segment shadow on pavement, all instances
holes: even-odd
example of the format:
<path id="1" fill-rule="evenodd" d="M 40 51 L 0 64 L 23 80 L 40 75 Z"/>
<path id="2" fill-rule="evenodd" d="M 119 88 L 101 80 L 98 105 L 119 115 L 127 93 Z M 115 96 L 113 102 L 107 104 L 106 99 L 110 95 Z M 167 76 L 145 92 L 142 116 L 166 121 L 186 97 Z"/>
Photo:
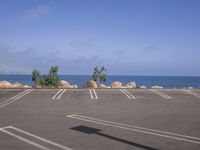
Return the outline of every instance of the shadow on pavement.
<path id="1" fill-rule="evenodd" d="M 120 142 L 134 146 L 142 149 L 149 150 L 158 150 L 158 149 L 147 146 L 140 144 L 129 141 L 116 137 L 114 137 L 114 136 L 103 133 L 100 132 L 103 131 L 99 129 L 86 126 L 83 126 L 81 125 L 76 127 L 70 128 L 70 129 L 81 132 L 87 134 L 94 134 L 107 138 Z"/>

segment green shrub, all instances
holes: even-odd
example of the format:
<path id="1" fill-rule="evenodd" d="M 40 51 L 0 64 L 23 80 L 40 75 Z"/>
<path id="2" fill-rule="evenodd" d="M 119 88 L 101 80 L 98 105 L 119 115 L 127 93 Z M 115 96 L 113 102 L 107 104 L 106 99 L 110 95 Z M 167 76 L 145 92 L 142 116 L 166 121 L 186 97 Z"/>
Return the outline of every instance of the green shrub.
<path id="1" fill-rule="evenodd" d="M 93 76 L 93 80 L 97 82 L 97 84 L 101 84 L 99 83 L 104 81 L 104 83 L 107 79 L 107 73 L 106 75 L 107 69 L 105 67 L 101 67 L 101 69 L 100 69 L 97 67 L 94 68 Z"/>
<path id="2" fill-rule="evenodd" d="M 50 69 L 48 74 L 44 74 L 43 76 L 38 75 L 40 76 L 37 76 L 37 84 L 43 87 L 57 87 L 58 85 L 59 80 L 58 75 L 58 67 L 56 66 L 52 66 L 51 69 Z M 35 82 L 35 70 L 33 70 L 34 74 L 32 74 L 32 80 L 33 78 Z"/>
<path id="3" fill-rule="evenodd" d="M 35 85 L 34 84 L 35 88 L 37 86 L 40 79 L 40 72 L 38 70 L 34 69 L 33 68 L 32 75 L 32 81 L 33 81 Z"/>

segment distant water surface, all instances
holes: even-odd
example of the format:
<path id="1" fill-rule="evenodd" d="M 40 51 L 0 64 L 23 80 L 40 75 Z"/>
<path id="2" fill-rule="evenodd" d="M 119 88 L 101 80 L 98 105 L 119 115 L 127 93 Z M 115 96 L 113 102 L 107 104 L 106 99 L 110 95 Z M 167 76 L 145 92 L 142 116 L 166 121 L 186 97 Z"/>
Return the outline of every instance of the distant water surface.
<path id="1" fill-rule="evenodd" d="M 134 81 L 136 82 L 138 86 L 144 85 L 148 87 L 150 87 L 154 85 L 164 86 L 166 88 L 177 88 L 190 87 L 199 88 L 200 86 L 200 77 L 195 77 L 171 76 L 135 76 L 110 75 L 108 78 L 107 82 L 102 83 L 108 85 L 115 81 L 119 81 L 123 83 L 123 85 L 124 85 L 130 82 Z M 92 78 L 92 76 L 88 75 L 59 75 L 59 77 L 61 80 L 65 80 L 69 82 L 71 84 L 76 84 L 79 86 L 77 87 L 82 87 L 87 80 L 91 80 Z M 6 80 L 13 83 L 15 82 L 19 82 L 25 84 L 31 85 L 33 84 L 31 80 L 31 75 L 23 75 L 5 74 L 0 74 L 0 80 Z"/>

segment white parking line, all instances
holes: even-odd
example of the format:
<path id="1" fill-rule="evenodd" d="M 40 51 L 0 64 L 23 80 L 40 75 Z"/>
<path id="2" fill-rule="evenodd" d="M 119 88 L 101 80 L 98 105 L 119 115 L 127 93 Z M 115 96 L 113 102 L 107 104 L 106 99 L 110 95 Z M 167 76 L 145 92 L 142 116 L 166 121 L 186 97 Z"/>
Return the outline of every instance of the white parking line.
<path id="1" fill-rule="evenodd" d="M 185 92 L 194 96 L 198 98 L 200 98 L 200 95 L 190 90 L 185 90 Z"/>
<path id="2" fill-rule="evenodd" d="M 93 89 L 93 93 L 94 93 L 96 99 L 98 99 L 97 93 L 96 93 L 95 89 Z"/>
<path id="3" fill-rule="evenodd" d="M 124 88 L 123 90 L 128 94 L 130 94 L 128 95 L 132 97 L 130 98 L 136 99 L 136 97 L 134 96 L 126 90 Z"/>
<path id="4" fill-rule="evenodd" d="M 24 134 L 36 139 L 48 144 L 54 146 L 63 150 L 73 150 L 70 148 L 65 146 L 54 142 L 43 138 L 36 135 L 32 134 L 28 132 L 12 126 L 10 126 L 6 127 L 0 128 L 0 132 L 1 131 L 20 140 L 27 143 L 32 145 L 43 150 L 54 150 L 49 148 L 34 142 L 23 137 L 13 133 L 10 131 L 5 130 L 7 129 L 11 129 L 23 134 Z"/>
<path id="5" fill-rule="evenodd" d="M 157 130 L 156 130 L 145 128 L 129 125 L 121 123 L 119 123 L 108 121 L 97 119 L 85 116 L 77 115 L 71 114 L 73 115 L 67 115 L 66 117 L 77 119 L 81 120 L 98 124 L 109 126 L 115 127 L 117 128 L 129 130 L 152 135 L 159 136 L 167 138 L 179 140 L 193 143 L 198 144 L 200 144 L 200 138 L 196 137 L 190 136 L 174 133 L 168 132 Z"/>
<path id="6" fill-rule="evenodd" d="M 97 93 L 96 93 L 95 89 L 89 89 L 90 97 L 92 99 L 98 99 Z"/>
<path id="7" fill-rule="evenodd" d="M 71 116 L 83 118 L 90 119 L 90 120 L 94 120 L 107 123 L 115 124 L 127 127 L 130 127 L 139 129 L 151 131 L 155 132 L 159 132 L 160 133 L 173 135 L 180 136 L 187 138 L 195 139 L 196 140 L 200 140 L 200 138 L 189 136 L 180 134 L 174 133 L 163 131 L 153 129 L 145 128 L 137 126 L 130 125 L 122 123 L 119 123 L 108 121 L 103 120 L 90 117 L 81 115 L 73 114 L 71 115 L 67 115 L 67 117 L 71 117 Z"/>
<path id="8" fill-rule="evenodd" d="M 28 94 L 32 91 L 34 90 L 32 89 L 30 90 L 25 93 L 21 95 L 14 99 L 17 100 L 24 96 Z"/>
<path id="9" fill-rule="evenodd" d="M 61 89 L 51 98 L 54 99 L 55 99 L 57 95 L 61 92 L 62 92 L 63 89 Z"/>
<path id="10" fill-rule="evenodd" d="M 29 91 L 31 90 L 29 89 L 27 90 L 26 90 L 15 96 L 10 99 L 11 100 L 16 98 Z"/>
<path id="11" fill-rule="evenodd" d="M 61 98 L 61 97 L 64 93 L 66 90 L 67 89 L 61 89 L 51 98 L 53 99 L 57 99 L 57 100 Z"/>
<path id="12" fill-rule="evenodd" d="M 1 108 L 10 104 L 11 103 L 12 103 L 24 96 L 28 94 L 33 91 L 33 89 L 29 89 L 13 97 L 12 98 L 1 103 L 0 104 L 0 108 Z"/>
<path id="13" fill-rule="evenodd" d="M 52 150 L 48 148 L 39 144 L 29 140 L 20 136 L 6 130 L 2 129 L 0 129 L 0 131 L 14 137 L 22 141 L 34 146 L 40 149 L 45 150 Z"/>
<path id="14" fill-rule="evenodd" d="M 170 99 L 173 98 L 159 91 L 154 89 L 150 89 L 151 91 L 157 94 L 166 99 Z"/>
<path id="15" fill-rule="evenodd" d="M 7 127 L 1 127 L 0 130 L 9 128 L 9 126 L 5 126 Z"/>
<path id="16" fill-rule="evenodd" d="M 136 97 L 134 96 L 126 90 L 124 89 L 120 89 L 120 91 L 126 95 L 129 99 L 136 99 Z"/>
<path id="17" fill-rule="evenodd" d="M 13 99 L 14 99 L 23 94 L 27 92 L 28 91 L 30 90 L 26 90 L 24 91 L 19 94 L 18 94 L 15 96 L 9 99 L 4 101 L 5 102 L 0 103 L 0 105 L 1 105 L 12 100 Z"/>
<path id="18" fill-rule="evenodd" d="M 89 89 L 89 91 L 91 99 L 94 99 L 91 89 Z"/>
<path id="19" fill-rule="evenodd" d="M 57 98 L 58 99 L 60 99 L 62 95 L 63 95 L 66 90 L 67 89 L 64 89 Z"/>

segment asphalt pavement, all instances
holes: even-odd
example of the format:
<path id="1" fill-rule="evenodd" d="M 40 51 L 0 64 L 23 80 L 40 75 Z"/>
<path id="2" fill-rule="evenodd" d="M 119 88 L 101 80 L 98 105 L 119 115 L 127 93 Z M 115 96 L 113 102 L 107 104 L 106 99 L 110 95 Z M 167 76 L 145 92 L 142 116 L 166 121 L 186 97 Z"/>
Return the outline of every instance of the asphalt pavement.
<path id="1" fill-rule="evenodd" d="M 0 150 L 91 150 L 167 150 L 200 150 L 200 90 L 159 89 L 69 89 L 0 89 Z"/>

